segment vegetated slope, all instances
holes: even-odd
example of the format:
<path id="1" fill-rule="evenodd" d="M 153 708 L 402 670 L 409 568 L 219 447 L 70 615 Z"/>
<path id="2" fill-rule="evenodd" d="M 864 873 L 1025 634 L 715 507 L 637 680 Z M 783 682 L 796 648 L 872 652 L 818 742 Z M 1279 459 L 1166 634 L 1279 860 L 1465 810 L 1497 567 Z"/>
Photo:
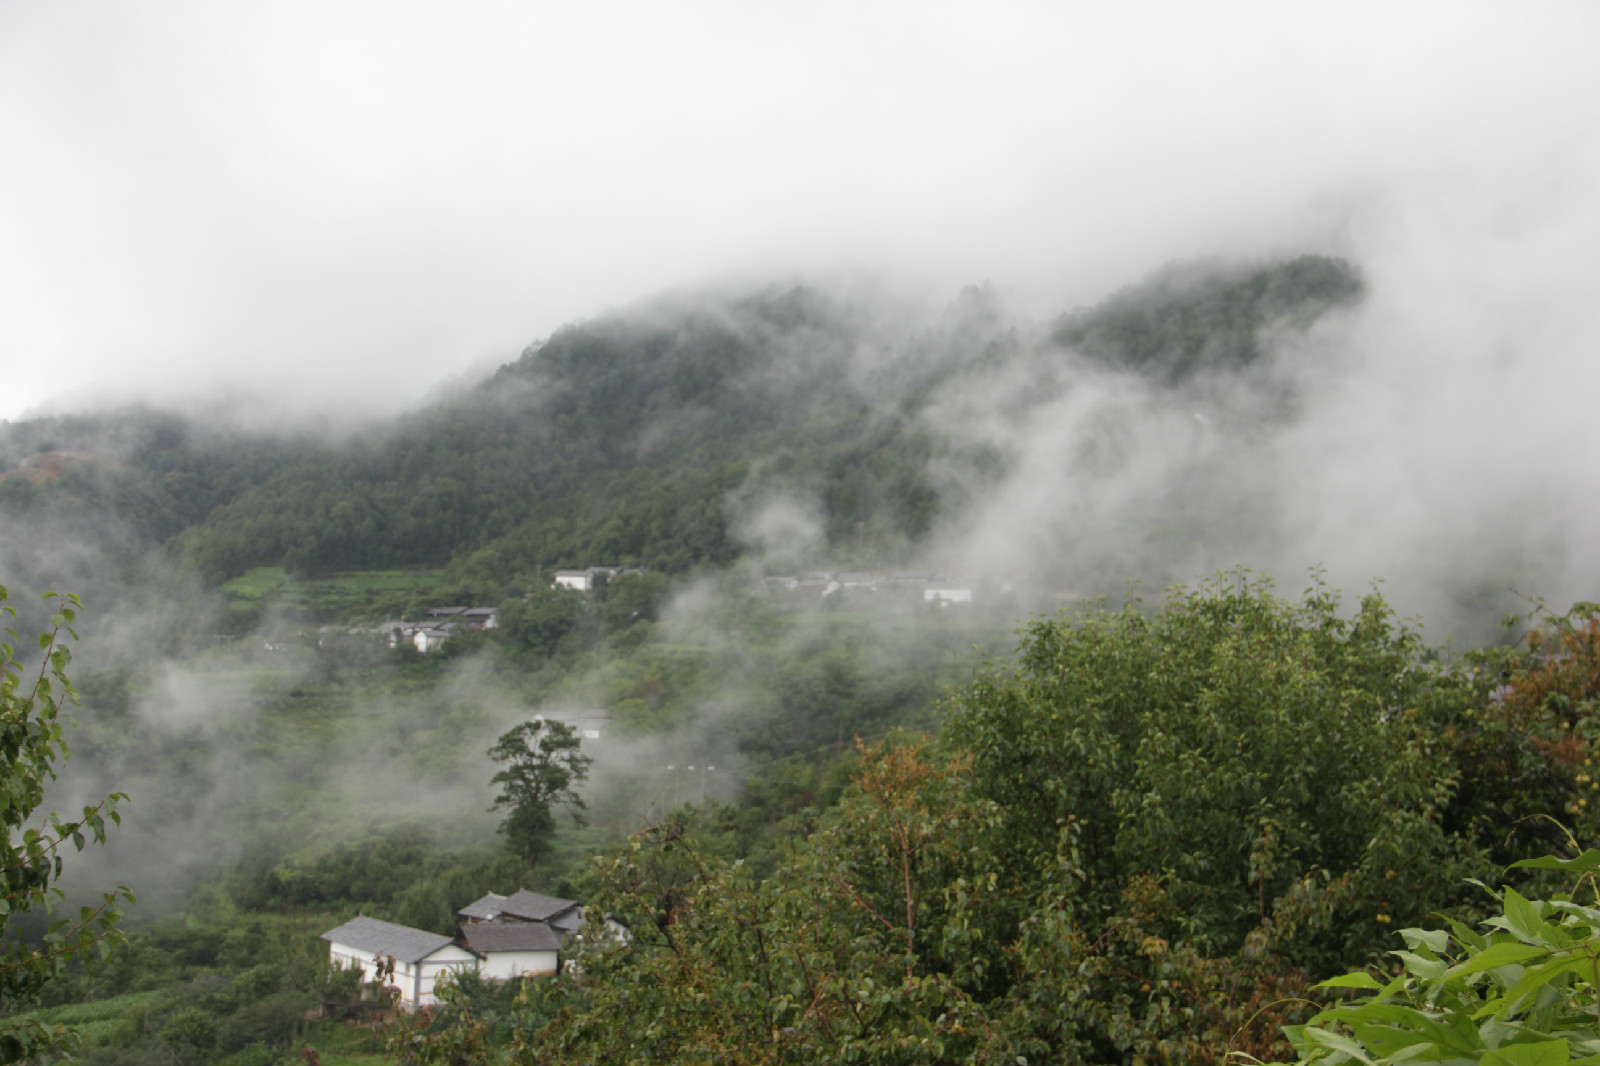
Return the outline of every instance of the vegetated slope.
<path id="1" fill-rule="evenodd" d="M 929 396 L 1050 344 L 1070 346 L 1094 363 L 1176 386 L 1202 371 L 1231 372 L 1256 361 L 1271 331 L 1300 327 L 1361 291 L 1354 270 L 1337 260 L 1309 257 L 1246 270 L 1208 265 L 1173 268 L 1093 309 L 1061 318 L 1047 339 L 1020 336 L 986 289 L 966 289 L 932 328 L 919 329 L 804 288 L 774 289 L 738 298 L 666 299 L 562 329 L 474 388 L 401 419 L 383 431 L 335 444 L 222 436 L 169 416 L 138 415 L 3 427 L 0 469 L 14 467 L 31 449 L 101 452 L 92 439 L 115 429 L 121 444 L 116 462 L 86 463 L 43 487 L 17 476 L 0 482 L 0 514 L 24 512 L 67 498 L 116 515 L 144 544 L 172 540 L 176 555 L 213 583 L 265 564 L 301 573 L 449 563 L 507 585 L 536 584 L 541 570 L 605 561 L 674 572 L 728 562 L 741 550 L 730 531 L 729 498 L 795 489 L 818 501 L 830 553 L 885 560 L 908 556 L 939 520 L 965 504 L 952 488 L 961 478 L 934 479 L 931 467 L 980 473 L 995 458 L 952 439 L 921 411 Z"/>
<path id="2" fill-rule="evenodd" d="M 174 536 L 204 521 L 214 508 L 235 498 L 316 447 L 312 442 L 282 435 L 221 430 L 173 413 L 131 408 L 110 412 L 0 424 L 0 581 L 12 588 L 27 613 L 32 594 L 53 588 L 76 591 L 93 605 L 91 628 L 139 590 L 154 590 L 158 599 L 174 603 L 183 597 L 167 587 L 171 569 L 153 565 L 155 551 Z"/>
<path id="3" fill-rule="evenodd" d="M 834 490 L 833 508 L 854 533 L 882 507 L 895 534 L 909 537 L 927 526 L 929 490 L 905 464 L 918 463 L 928 447 L 907 415 L 886 408 L 877 390 L 858 376 L 857 348 L 866 338 L 849 311 L 809 291 L 798 289 L 715 303 L 672 301 L 564 329 L 464 395 L 405 419 L 382 439 L 361 441 L 304 460 L 222 508 L 181 541 L 182 555 L 213 580 L 279 561 L 299 572 L 443 562 L 488 548 L 480 562 L 512 584 L 542 568 L 607 561 L 677 572 L 698 564 L 721 564 L 736 555 L 723 502 L 749 476 L 752 463 L 783 455 L 782 469 Z"/>
<path id="4" fill-rule="evenodd" d="M 1133 370 L 1157 382 L 1176 385 L 1202 372 L 1242 369 L 1259 360 L 1263 354 L 1262 334 L 1272 328 L 1304 328 L 1329 309 L 1354 302 L 1364 290 L 1358 274 L 1344 261 L 1321 256 L 1305 256 L 1276 265 L 1242 269 L 1202 263 L 1174 264 L 1134 287 L 1123 289 L 1092 310 L 1069 313 L 1058 319 L 1053 334 L 1056 343 L 1075 348 L 1108 368 Z"/>
<path id="5" fill-rule="evenodd" d="M 1582 841 L 1595 832 L 1589 763 L 1600 676 L 1594 604 L 1546 622 L 1528 648 L 1477 652 L 1464 668 L 1442 664 L 1375 594 L 1349 611 L 1323 586 L 1292 602 L 1241 571 L 1174 594 L 1158 609 L 1086 610 L 1026 626 L 1015 657 L 991 662 L 951 698 L 945 731 L 932 742 L 905 736 L 863 751 L 850 787 L 764 878 L 719 848 L 720 825 L 689 812 L 655 825 L 595 864 L 603 884 L 590 903 L 629 925 L 627 940 L 577 948 L 578 980 L 553 982 L 542 1029 L 509 1062 L 899 1062 L 916 1063 L 1119 1062 L 1224 1063 L 1235 1053 L 1270 1062 L 1290 1052 L 1279 1027 L 1301 1022 L 1340 993 L 1312 988 L 1320 978 L 1369 965 L 1381 982 L 1400 929 L 1454 919 L 1470 930 L 1493 900 L 1467 877 L 1531 890 L 1543 874 L 1504 868 L 1508 858 L 1570 847 L 1558 817 Z M 441 1048 L 464 1034 L 435 1027 L 417 1040 Z"/>

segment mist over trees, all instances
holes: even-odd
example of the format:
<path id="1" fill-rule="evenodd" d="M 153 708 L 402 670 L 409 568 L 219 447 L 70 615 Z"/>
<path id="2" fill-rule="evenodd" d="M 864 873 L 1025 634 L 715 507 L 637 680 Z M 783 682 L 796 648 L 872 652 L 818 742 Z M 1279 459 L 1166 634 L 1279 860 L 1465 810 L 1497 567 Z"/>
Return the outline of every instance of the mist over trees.
<path id="1" fill-rule="evenodd" d="M 1395 924 L 1479 913 L 1465 881 L 1565 841 L 1551 818 L 1588 833 L 1593 680 L 1589 615 L 1535 621 L 1536 645 L 1471 653 L 1434 647 L 1380 595 L 1342 600 L 1319 571 L 1298 598 L 1245 571 L 1160 594 L 1168 579 L 1241 557 L 1282 565 L 1310 518 L 1295 508 L 1297 430 L 1342 368 L 1339 342 L 1368 294 L 1361 272 L 1343 261 L 1309 255 L 1272 264 L 1179 263 L 1091 308 L 1029 322 L 986 285 L 967 287 L 934 314 L 906 315 L 862 297 L 802 287 L 667 297 L 564 328 L 495 372 L 384 426 L 358 433 L 238 432 L 189 417 L 134 409 L 0 426 L 0 564 L 30 585 L 82 577 L 109 608 L 90 632 L 73 794 L 127 787 L 138 815 L 108 854 L 145 901 L 125 956 L 70 971 L 16 1016 L 98 1007 L 92 1061 L 268 1062 L 311 1032 L 371 1055 L 374 1038 L 306 1012 L 362 1010 L 313 933 L 357 913 L 447 935 L 471 900 L 524 888 L 586 901 L 632 930 L 626 943 L 597 939 L 573 980 L 519 992 L 466 983 L 450 1008 L 391 1033 L 419 1063 L 475 1040 L 483 1061 L 1130 1061 L 1218 1062 L 1228 1046 L 1282 1055 L 1276 1030 L 1319 976 L 1382 956 Z M 498 625 L 424 654 L 394 627 L 442 606 L 498 608 Z M 1440 588 L 1492 632 L 1489 588 L 1515 567 L 1447 575 Z M 534 723 L 544 710 L 595 716 L 606 732 L 577 745 Z M 585 591 L 551 587 L 557 568 L 616 567 Z M 923 594 L 937 574 L 973 597 L 943 606 Z M 550 815 L 562 801 L 587 808 L 586 827 Z"/>
<path id="2" fill-rule="evenodd" d="M 1375 594 L 1347 613 L 1326 586 L 1283 599 L 1264 580 L 1236 572 L 1174 595 L 1158 608 L 1095 609 L 1027 625 L 1014 655 L 994 660 L 951 696 L 945 731 L 935 740 L 904 734 L 861 748 L 850 786 L 764 877 L 722 851 L 716 815 L 665 818 L 598 862 L 600 903 L 630 934 L 585 943 L 577 976 L 546 984 L 512 1016 L 519 1036 L 483 1059 L 510 1063 L 697 1062 L 1224 1062 L 1231 1051 L 1266 1059 L 1290 1052 L 1279 1027 L 1304 1020 L 1338 993 L 1313 990 L 1318 978 L 1365 965 L 1384 976 L 1395 930 L 1448 918 L 1467 928 L 1496 902 L 1468 877 L 1533 889 L 1559 884 L 1531 870 L 1506 870 L 1506 856 L 1565 845 L 1557 815 L 1583 840 L 1597 827 L 1584 799 L 1595 728 L 1595 619 L 1590 608 L 1545 622 L 1532 646 L 1441 663 Z M 391 1046 L 408 1062 L 436 1062 L 467 1020 L 458 1014 L 443 1024 L 411 1026 Z"/>
<path id="3" fill-rule="evenodd" d="M 983 489 L 1008 473 L 1015 456 L 956 431 L 939 404 L 1024 367 L 1053 376 L 1009 400 L 1024 412 L 1073 387 L 1059 376 L 1076 358 L 1176 389 L 1195 378 L 1238 375 L 1262 360 L 1266 346 L 1360 296 L 1362 284 L 1349 264 L 1312 255 L 1269 266 L 1182 265 L 1045 329 L 1011 319 L 991 291 L 971 287 L 930 324 L 898 323 L 875 306 L 801 287 L 731 297 L 672 297 L 562 329 L 484 381 L 375 431 L 347 439 L 237 434 L 173 415 L 140 410 L 7 425 L 0 435 L 0 516 L 115 533 L 129 566 L 154 545 L 213 585 L 261 566 L 281 566 L 295 576 L 342 570 L 453 564 L 459 574 L 530 589 L 552 568 L 604 560 L 670 574 L 726 564 L 748 549 L 750 514 L 777 496 L 814 500 L 822 533 L 812 557 L 904 564 L 983 501 Z M 60 456 L 54 475 L 40 475 L 39 459 Z"/>

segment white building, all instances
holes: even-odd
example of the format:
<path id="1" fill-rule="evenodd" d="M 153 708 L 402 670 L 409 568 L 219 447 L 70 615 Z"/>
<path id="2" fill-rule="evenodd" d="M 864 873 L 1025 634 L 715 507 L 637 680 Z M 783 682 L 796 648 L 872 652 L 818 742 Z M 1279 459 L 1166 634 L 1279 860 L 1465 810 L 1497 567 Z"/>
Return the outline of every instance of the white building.
<path id="1" fill-rule="evenodd" d="M 435 934 L 367 917 L 358 917 L 322 935 L 330 943 L 330 959 L 336 964 L 361 970 L 363 984 L 372 981 L 386 958 L 394 959 L 393 975 L 386 982 L 400 990 L 400 1005 L 412 1010 L 437 1004 L 435 989 L 439 977 L 445 973 L 478 970 L 478 956 L 458 945 L 452 937 Z"/>
<path id="2" fill-rule="evenodd" d="M 562 724 L 571 728 L 574 734 L 582 740 L 601 740 L 612 721 L 610 712 L 603 710 L 538 712 L 533 717 L 534 721 L 553 722 Z"/>
<path id="3" fill-rule="evenodd" d="M 955 603 L 971 603 L 973 599 L 973 586 L 968 583 L 932 581 L 923 589 L 924 602 L 933 602 L 943 606 Z"/>
<path id="4" fill-rule="evenodd" d="M 630 576 L 640 575 L 645 572 L 639 568 L 628 568 L 611 565 L 596 565 L 583 570 L 557 570 L 552 575 L 552 586 L 556 588 L 568 588 L 584 592 L 594 591 L 602 576 L 609 580 Z"/>
<path id="5" fill-rule="evenodd" d="M 413 645 L 420 654 L 429 654 L 440 649 L 443 645 L 453 634 L 453 625 L 449 623 L 444 623 L 433 626 L 416 629 L 412 636 Z"/>
<path id="6" fill-rule="evenodd" d="M 578 591 L 587 592 L 592 589 L 594 574 L 589 570 L 557 570 L 552 576 L 554 587 L 573 589 Z"/>
<path id="7" fill-rule="evenodd" d="M 557 973 L 560 963 L 561 933 L 543 922 L 479 922 L 462 925 L 460 933 L 461 943 L 479 959 L 478 973 L 489 979 L 510 980 L 528 976 L 551 976 Z"/>

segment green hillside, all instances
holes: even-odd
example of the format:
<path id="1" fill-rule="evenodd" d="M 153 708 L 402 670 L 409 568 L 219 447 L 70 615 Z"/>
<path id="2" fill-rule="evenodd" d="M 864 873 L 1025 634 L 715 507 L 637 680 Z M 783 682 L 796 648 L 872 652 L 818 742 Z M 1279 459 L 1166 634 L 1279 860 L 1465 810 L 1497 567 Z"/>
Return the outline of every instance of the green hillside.
<path id="1" fill-rule="evenodd" d="M 143 549 L 159 544 L 210 585 L 268 565 L 298 576 L 369 569 L 460 567 L 459 573 L 506 588 L 532 586 L 551 568 L 605 561 L 672 573 L 729 563 L 742 550 L 730 531 L 729 498 L 781 485 L 820 500 L 828 552 L 886 563 L 908 556 L 937 523 L 966 506 L 953 484 L 981 478 L 1003 458 L 950 439 L 919 413 L 934 389 L 952 390 L 1055 343 L 1109 367 L 1175 386 L 1206 369 L 1228 374 L 1258 359 L 1268 333 L 1307 327 L 1320 313 L 1359 296 L 1360 283 L 1348 264 L 1307 257 L 1248 270 L 1193 266 L 1168 271 L 1089 310 L 1062 317 L 1045 339 L 1022 336 L 984 290 L 969 289 L 930 327 L 885 323 L 873 312 L 801 287 L 730 298 L 665 299 L 564 328 L 473 388 L 344 442 L 231 433 L 147 410 L 0 426 L 0 515 L 72 527 L 130 567 Z M 81 456 L 47 479 L 29 475 L 49 455 Z"/>

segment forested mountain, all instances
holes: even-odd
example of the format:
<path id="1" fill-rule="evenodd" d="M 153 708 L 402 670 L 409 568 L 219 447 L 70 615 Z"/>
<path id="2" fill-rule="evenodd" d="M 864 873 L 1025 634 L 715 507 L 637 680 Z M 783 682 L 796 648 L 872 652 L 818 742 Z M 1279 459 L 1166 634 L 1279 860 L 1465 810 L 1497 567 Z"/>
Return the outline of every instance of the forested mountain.
<path id="1" fill-rule="evenodd" d="M 1003 453 L 949 436 L 925 409 L 931 398 L 992 377 L 1014 362 L 1082 360 L 1177 388 L 1201 372 L 1238 373 L 1257 361 L 1272 335 L 1306 327 L 1324 311 L 1357 298 L 1360 280 L 1348 264 L 1313 256 L 1265 267 L 1175 267 L 1093 309 L 1064 316 L 1046 331 L 1010 319 L 986 289 L 968 289 L 933 323 L 911 328 L 874 310 L 804 288 L 774 289 L 738 297 L 667 298 L 562 329 L 477 385 L 369 433 L 341 440 L 238 435 L 164 413 L 125 412 L 6 425 L 0 433 L 0 515 L 47 517 L 83 530 L 117 529 L 122 556 L 158 543 L 211 584 L 258 566 L 283 566 L 295 573 L 450 563 L 506 587 L 533 585 L 538 571 L 605 560 L 670 572 L 726 563 L 740 551 L 728 502 L 780 484 L 818 499 L 828 553 L 891 562 L 909 557 L 938 522 L 966 505 L 962 490 L 1005 464 Z M 30 468 L 55 454 L 60 476 L 30 476 Z"/>

